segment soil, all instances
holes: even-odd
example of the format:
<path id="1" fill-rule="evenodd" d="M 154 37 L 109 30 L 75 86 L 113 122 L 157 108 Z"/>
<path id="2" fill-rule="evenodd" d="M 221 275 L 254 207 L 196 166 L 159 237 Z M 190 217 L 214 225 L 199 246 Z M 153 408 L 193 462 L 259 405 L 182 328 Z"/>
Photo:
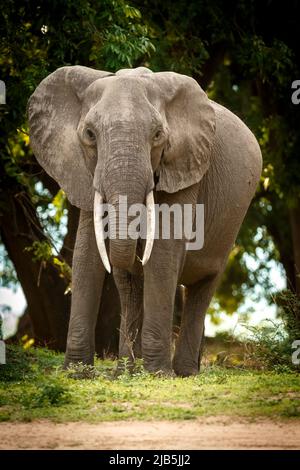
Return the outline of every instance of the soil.
<path id="1" fill-rule="evenodd" d="M 213 417 L 187 421 L 152 421 L 148 422 L 136 421 L 107 422 L 98 424 L 94 424 L 82 422 L 56 423 L 45 420 L 26 423 L 6 422 L 0 424 L 0 449 L 93 449 L 102 450 L 147 449 L 158 450 L 181 449 L 185 450 L 200 449 L 300 449 L 300 419 L 280 420 L 258 419 L 252 421 L 231 417 Z"/>

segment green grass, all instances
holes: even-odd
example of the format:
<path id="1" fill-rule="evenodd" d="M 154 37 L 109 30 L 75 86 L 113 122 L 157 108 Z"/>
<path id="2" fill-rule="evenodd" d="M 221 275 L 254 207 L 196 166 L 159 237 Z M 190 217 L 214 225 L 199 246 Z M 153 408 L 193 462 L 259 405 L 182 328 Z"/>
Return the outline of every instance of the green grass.
<path id="1" fill-rule="evenodd" d="M 78 367 L 73 373 L 61 371 L 63 356 L 44 349 L 30 349 L 26 351 L 20 347 L 8 347 L 8 364 L 0 367 L 0 421 L 27 421 L 46 418 L 57 422 L 85 420 L 89 422 L 112 421 L 129 419 L 146 420 L 156 419 L 179 420 L 193 419 L 202 416 L 231 415 L 245 417 L 300 418 L 300 374 L 283 368 L 270 372 L 238 368 L 206 367 L 199 376 L 190 378 L 162 378 L 145 373 L 140 366 L 133 376 L 126 372 L 117 378 L 114 377 L 115 362 L 109 360 L 97 361 L 94 368 Z M 88 377 L 80 380 L 73 377 L 77 375 Z"/>

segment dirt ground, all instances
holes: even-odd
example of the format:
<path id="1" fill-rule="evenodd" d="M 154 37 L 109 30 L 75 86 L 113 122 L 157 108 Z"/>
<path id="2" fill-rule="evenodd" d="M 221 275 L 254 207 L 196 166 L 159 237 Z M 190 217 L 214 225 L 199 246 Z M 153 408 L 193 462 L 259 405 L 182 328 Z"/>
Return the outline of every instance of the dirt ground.
<path id="1" fill-rule="evenodd" d="M 58 424 L 47 421 L 36 421 L 28 423 L 0 423 L 0 449 L 95 449 L 100 450 L 149 449 L 158 450 L 181 449 L 187 450 L 198 449 L 300 449 L 300 420 L 284 421 L 274 421 L 263 419 L 254 421 L 225 417 L 203 418 L 191 421 L 157 421 L 145 422 L 137 421 L 109 422 L 97 424 L 90 424 L 81 422 Z"/>

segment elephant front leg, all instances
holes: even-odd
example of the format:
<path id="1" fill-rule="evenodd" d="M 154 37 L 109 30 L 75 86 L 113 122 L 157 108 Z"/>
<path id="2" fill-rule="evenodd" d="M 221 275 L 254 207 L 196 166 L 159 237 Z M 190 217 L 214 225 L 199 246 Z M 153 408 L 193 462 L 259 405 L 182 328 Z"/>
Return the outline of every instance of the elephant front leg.
<path id="1" fill-rule="evenodd" d="M 142 276 L 134 274 L 118 268 L 114 268 L 114 278 L 119 292 L 121 305 L 121 316 L 119 342 L 119 359 L 128 358 L 131 364 L 133 364 L 136 358 L 141 356 L 141 333 L 143 317 L 143 283 Z"/>
<path id="2" fill-rule="evenodd" d="M 144 269 L 144 315 L 142 333 L 142 355 L 146 370 L 153 372 L 161 372 L 167 374 L 172 374 L 171 351 L 173 316 L 177 283 L 184 256 L 184 248 L 181 242 L 165 240 L 156 240 L 153 249 L 151 257 Z"/>
<path id="3" fill-rule="evenodd" d="M 67 367 L 72 363 L 81 362 L 85 364 L 93 364 L 95 348 L 95 329 L 100 303 L 102 288 L 105 275 L 105 271 L 99 256 L 94 232 L 93 221 L 93 216 L 91 212 L 81 211 L 73 257 L 72 276 L 72 293 L 71 312 L 67 342 L 67 347 L 64 366 Z"/>

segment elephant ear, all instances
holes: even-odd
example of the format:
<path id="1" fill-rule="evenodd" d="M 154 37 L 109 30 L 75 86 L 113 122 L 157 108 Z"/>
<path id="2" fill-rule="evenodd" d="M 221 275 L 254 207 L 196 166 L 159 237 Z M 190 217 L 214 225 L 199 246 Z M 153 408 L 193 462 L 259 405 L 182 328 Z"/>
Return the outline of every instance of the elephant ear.
<path id="1" fill-rule="evenodd" d="M 200 181 L 208 169 L 210 164 L 211 150 L 215 132 L 215 114 L 212 106 L 206 94 L 195 80 L 187 76 L 171 72 L 160 72 L 152 75 L 160 90 L 161 95 L 165 101 L 163 106 L 169 134 L 168 142 L 164 150 L 163 156 L 157 171 L 159 179 L 156 189 L 172 193 L 190 186 Z"/>
<path id="2" fill-rule="evenodd" d="M 58 69 L 43 80 L 31 96 L 28 103 L 28 112 L 31 146 L 38 161 L 50 176 L 55 179 L 64 191 L 72 204 L 84 210 L 93 210 L 93 177 L 89 172 L 85 163 L 84 154 L 77 133 L 77 128 L 81 114 L 81 101 L 86 88 L 94 81 L 110 75 L 110 73 L 96 70 L 81 66 L 67 66 Z"/>

